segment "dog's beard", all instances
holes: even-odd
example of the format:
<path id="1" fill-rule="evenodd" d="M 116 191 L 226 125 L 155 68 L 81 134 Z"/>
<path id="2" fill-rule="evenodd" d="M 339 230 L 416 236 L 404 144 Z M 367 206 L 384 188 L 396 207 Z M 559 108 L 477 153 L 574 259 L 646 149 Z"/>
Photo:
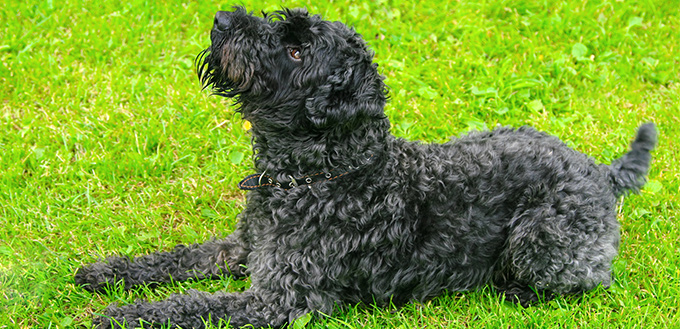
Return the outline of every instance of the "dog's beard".
<path id="1" fill-rule="evenodd" d="M 228 41 L 223 43 L 215 44 L 201 52 L 197 58 L 196 63 L 197 73 L 204 89 L 211 88 L 214 94 L 231 98 L 248 91 L 252 86 L 253 77 L 257 66 L 253 60 L 245 60 L 247 56 L 240 53 L 236 47 Z"/>
<path id="2" fill-rule="evenodd" d="M 244 55 L 237 53 L 237 49 L 232 45 L 228 43 L 221 48 L 221 75 L 226 77 L 226 80 L 230 82 L 232 89 L 242 92 L 249 89 L 251 87 L 256 67 L 253 61 L 243 60 Z"/>

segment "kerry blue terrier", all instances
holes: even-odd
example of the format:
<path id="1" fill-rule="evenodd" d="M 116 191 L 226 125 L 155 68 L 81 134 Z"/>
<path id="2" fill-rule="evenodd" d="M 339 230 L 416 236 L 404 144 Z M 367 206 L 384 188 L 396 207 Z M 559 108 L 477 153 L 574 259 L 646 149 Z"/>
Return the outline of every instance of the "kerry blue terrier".
<path id="1" fill-rule="evenodd" d="M 536 300 L 538 295 L 575 294 L 612 283 L 611 265 L 619 244 L 619 227 L 615 212 L 617 197 L 642 188 L 656 141 L 654 124 L 641 125 L 629 152 L 609 165 L 596 164 L 593 159 L 569 148 L 558 139 L 528 127 L 469 133 L 444 144 L 424 144 L 396 138 L 389 133 L 390 124 L 384 113 L 386 88 L 362 36 L 339 22 L 330 22 L 300 10 L 284 10 L 258 17 L 239 7 L 231 12 L 217 12 L 211 34 L 212 45 L 197 57 L 197 70 L 202 83 L 219 95 L 234 98 L 242 117 L 251 122 L 256 173 L 238 184 L 249 193 L 237 230 L 225 238 L 135 258 L 113 257 L 81 268 L 75 275 L 76 283 L 93 292 L 117 283 L 127 288 L 180 280 L 250 275 L 251 287 L 242 293 L 208 293 L 196 291 L 174 295 L 165 300 L 109 307 L 97 322 L 103 327 L 128 326 L 202 328 L 208 323 L 228 322 L 233 326 L 281 326 L 305 314 L 319 312 L 330 314 L 338 305 L 350 303 L 400 304 L 430 299 L 446 291 L 460 291 L 491 284 L 506 298 L 525 304 Z"/>

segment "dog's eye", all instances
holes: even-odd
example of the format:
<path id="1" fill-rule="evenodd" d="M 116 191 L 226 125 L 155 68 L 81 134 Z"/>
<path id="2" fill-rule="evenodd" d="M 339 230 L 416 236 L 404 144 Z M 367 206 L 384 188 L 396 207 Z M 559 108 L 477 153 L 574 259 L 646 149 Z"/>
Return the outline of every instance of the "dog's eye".
<path id="1" fill-rule="evenodd" d="M 292 59 L 297 61 L 301 60 L 301 51 L 297 48 L 290 47 L 288 50 L 289 55 Z"/>

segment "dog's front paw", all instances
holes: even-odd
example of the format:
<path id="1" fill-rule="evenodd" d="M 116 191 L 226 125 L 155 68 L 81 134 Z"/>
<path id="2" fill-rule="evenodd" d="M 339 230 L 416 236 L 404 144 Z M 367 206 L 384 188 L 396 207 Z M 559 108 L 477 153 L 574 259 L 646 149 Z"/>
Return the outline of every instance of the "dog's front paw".
<path id="1" fill-rule="evenodd" d="M 93 322 L 94 327 L 98 329 L 123 328 L 136 328 L 134 320 L 128 320 L 136 318 L 137 312 L 134 311 L 135 305 L 119 306 L 115 303 L 108 306 L 104 312 L 104 315 L 101 315 L 95 318 Z"/>
<path id="2" fill-rule="evenodd" d="M 111 304 L 105 309 L 104 314 L 94 319 L 93 324 L 97 329 L 120 328 L 157 328 L 161 327 L 166 328 L 204 328 L 204 323 L 201 317 L 202 308 L 187 309 L 184 304 L 165 301 L 153 303 L 138 300 L 132 304 L 120 306 L 116 303 Z M 181 294 L 175 296 L 182 298 Z M 210 305 L 202 305 L 206 308 Z"/>
<path id="3" fill-rule="evenodd" d="M 95 328 L 99 329 L 122 328 L 136 328 L 135 324 L 142 324 L 133 320 L 139 315 L 135 311 L 135 305 L 119 306 L 115 303 L 110 305 L 105 309 L 104 314 L 94 318 L 93 324 Z"/>
<path id="4" fill-rule="evenodd" d="M 104 288 L 113 286 L 120 278 L 117 278 L 116 272 L 111 264 L 107 262 L 99 262 L 91 264 L 82 267 L 76 271 L 74 278 L 75 283 L 81 286 L 86 290 L 93 292 L 102 291 Z"/>

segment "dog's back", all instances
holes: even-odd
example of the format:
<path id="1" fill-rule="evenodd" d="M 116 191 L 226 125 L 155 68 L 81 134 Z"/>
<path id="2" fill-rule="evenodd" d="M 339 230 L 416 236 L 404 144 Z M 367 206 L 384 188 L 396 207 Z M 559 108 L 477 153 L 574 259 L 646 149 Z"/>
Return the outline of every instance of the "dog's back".
<path id="1" fill-rule="evenodd" d="M 557 138 L 527 127 L 517 129 L 503 128 L 482 132 L 472 132 L 443 145 L 412 143 L 397 139 L 394 154 L 409 154 L 407 158 L 395 160 L 395 167 L 384 175 L 411 187 L 411 196 L 422 195 L 410 208 L 420 210 L 414 222 L 427 222 L 418 233 L 424 243 L 414 247 L 414 254 L 432 254 L 431 258 L 442 258 L 437 264 L 449 263 L 448 269 L 420 275 L 425 278 L 437 272 L 450 279 L 432 278 L 427 282 L 446 282 L 446 289 L 457 290 L 468 285 L 483 284 L 490 280 L 510 298 L 525 304 L 537 300 L 536 290 L 550 294 L 564 294 L 590 290 L 598 285 L 609 286 L 611 279 L 610 265 L 617 252 L 619 241 L 619 225 L 616 219 L 616 198 L 627 191 L 635 192 L 642 187 L 651 159 L 650 152 L 655 145 L 656 135 L 653 123 L 641 126 L 630 151 L 611 165 L 598 165 L 591 157 L 571 149 Z M 467 258 L 475 259 L 474 263 L 464 262 Z M 464 260 L 457 265 L 454 259 Z"/>

